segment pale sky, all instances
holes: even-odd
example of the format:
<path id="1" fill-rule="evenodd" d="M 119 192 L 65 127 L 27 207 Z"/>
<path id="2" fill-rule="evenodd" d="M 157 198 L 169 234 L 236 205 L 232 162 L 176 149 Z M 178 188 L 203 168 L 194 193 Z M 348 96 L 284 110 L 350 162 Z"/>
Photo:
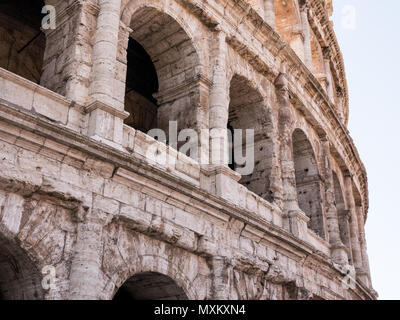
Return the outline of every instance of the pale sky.
<path id="1" fill-rule="evenodd" d="M 400 0 L 333 0 L 334 8 L 333 19 L 338 40 L 342 50 L 346 67 L 350 98 L 350 115 L 349 130 L 367 170 L 369 183 L 370 205 L 366 227 L 366 231 L 373 286 L 379 294 L 379 299 L 400 299 L 400 187 L 400 127 L 399 123 L 400 115 L 399 101 L 400 87 Z M 354 12 L 355 20 L 351 18 Z"/>

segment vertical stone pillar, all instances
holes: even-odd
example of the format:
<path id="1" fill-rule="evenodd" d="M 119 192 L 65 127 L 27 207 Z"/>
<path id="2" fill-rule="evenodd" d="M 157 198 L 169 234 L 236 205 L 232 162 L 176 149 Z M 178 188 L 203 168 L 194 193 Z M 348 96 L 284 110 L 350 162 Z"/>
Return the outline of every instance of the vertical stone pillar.
<path id="1" fill-rule="evenodd" d="M 273 203 L 277 206 L 283 210 L 284 209 L 283 200 L 283 194 L 282 175 L 280 159 L 279 127 L 274 125 L 272 134 L 270 135 L 273 140 L 273 150 L 272 148 L 273 155 L 271 163 L 270 183 L 270 187 L 269 189 L 272 193 Z M 279 123 L 277 118 L 274 114 L 273 119 L 274 122 Z"/>
<path id="2" fill-rule="evenodd" d="M 337 108 L 340 120 L 344 123 L 345 122 L 344 109 L 344 100 L 343 93 L 341 88 L 338 88 L 337 90 L 337 94 L 336 101 L 337 99 L 336 108 Z"/>
<path id="3" fill-rule="evenodd" d="M 337 263 L 344 265 L 348 263 L 348 255 L 347 250 L 341 239 L 340 234 L 338 214 L 335 202 L 335 194 L 333 178 L 331 161 L 330 156 L 330 144 L 328 139 L 326 135 L 321 138 L 324 166 L 325 186 L 326 212 L 326 216 L 328 232 L 329 243 L 331 244 L 331 250 L 332 260 Z"/>
<path id="4" fill-rule="evenodd" d="M 331 59 L 331 55 L 330 51 L 328 47 L 327 47 L 323 49 L 324 62 L 324 66 L 326 75 L 327 87 L 327 91 L 328 95 L 332 102 L 336 101 L 335 100 L 334 96 L 333 81 L 331 73 L 330 63 Z"/>
<path id="5" fill-rule="evenodd" d="M 264 2 L 264 18 L 267 23 L 275 30 L 276 30 L 276 23 L 275 12 L 274 1 L 276 0 L 263 0 Z"/>
<path id="6" fill-rule="evenodd" d="M 104 215 L 100 212 L 87 212 L 84 208 L 79 208 L 77 215 L 78 220 L 77 237 L 74 253 L 72 260 L 70 275 L 69 296 L 69 300 L 98 300 L 100 295 L 102 286 L 100 274 L 101 270 L 102 238 L 102 231 L 104 224 Z"/>
<path id="7" fill-rule="evenodd" d="M 371 283 L 370 268 L 368 255 L 367 250 L 367 246 L 364 227 L 365 224 L 364 219 L 364 211 L 361 203 L 356 203 L 356 208 L 358 220 L 359 234 L 359 238 L 361 251 L 363 270 L 363 274 L 361 274 L 360 278 L 363 283 L 367 285 L 366 286 L 370 288 L 371 287 Z"/>
<path id="8" fill-rule="evenodd" d="M 295 172 L 292 148 L 292 138 L 293 116 L 289 100 L 288 83 L 285 72 L 282 72 L 277 78 L 275 82 L 277 100 L 279 111 L 278 120 L 280 144 L 279 149 L 279 153 L 281 165 L 282 179 L 282 188 L 283 192 L 282 196 L 283 204 L 283 210 L 285 214 L 284 227 L 289 231 L 300 238 L 307 238 L 307 223 L 309 222 L 309 218 L 305 215 L 299 207 L 298 203 Z"/>
<path id="9" fill-rule="evenodd" d="M 313 70 L 312 63 L 312 57 L 311 40 L 310 27 L 308 19 L 308 11 L 309 9 L 307 3 L 305 3 L 300 7 L 301 23 L 302 32 L 304 36 L 304 58 L 303 62 L 309 69 L 311 71 Z"/>
<path id="10" fill-rule="evenodd" d="M 221 165 L 228 165 L 229 156 L 227 152 L 227 127 L 229 112 L 229 86 L 227 83 L 227 48 L 225 40 L 225 34 L 221 31 L 217 31 L 214 35 L 211 44 L 211 61 L 213 70 L 212 79 L 212 84 L 210 89 L 209 104 L 210 147 L 210 161 L 212 165 L 220 166 Z"/>
<path id="11" fill-rule="evenodd" d="M 92 77 L 89 91 L 91 100 L 88 104 L 87 110 L 90 114 L 89 127 L 89 135 L 93 138 L 118 148 L 122 141 L 123 120 L 129 115 L 124 110 L 123 99 L 117 95 L 123 95 L 125 87 L 119 88 L 120 83 L 116 80 L 116 71 L 117 53 L 119 40 L 120 22 L 120 12 L 121 0 L 98 0 L 100 7 L 94 39 Z"/>
<path id="12" fill-rule="evenodd" d="M 56 29 L 52 29 L 44 30 L 46 37 L 46 47 L 44 56 L 43 71 L 40 83 L 45 87 L 83 105 L 87 103 L 90 79 L 92 46 L 92 35 L 96 25 L 96 20 L 99 9 L 94 0 L 86 1 L 73 1 L 70 5 L 66 2 L 59 2 L 55 5 L 57 14 L 56 21 Z"/>
<path id="13" fill-rule="evenodd" d="M 212 286 L 212 300 L 229 300 L 229 273 L 231 267 L 228 264 L 225 257 L 216 256 L 211 258 L 210 259 L 210 263 L 212 271 L 213 280 L 212 281 L 213 285 Z"/>
<path id="14" fill-rule="evenodd" d="M 215 182 L 216 194 L 230 201 L 237 202 L 237 181 L 239 181 L 241 176 L 228 167 L 229 160 L 227 127 L 229 114 L 229 86 L 227 82 L 227 52 L 226 35 L 221 30 L 217 30 L 213 35 L 210 45 L 211 52 L 212 80 L 209 97 L 209 109 L 210 145 L 209 149 L 210 165 L 209 167 L 211 174 L 215 176 Z"/>
<path id="15" fill-rule="evenodd" d="M 350 222 L 350 231 L 352 251 L 353 263 L 358 277 L 363 274 L 362 261 L 361 251 L 360 244 L 358 236 L 359 236 L 358 229 L 358 221 L 353 191 L 352 181 L 352 177 L 349 171 L 345 171 L 345 188 L 346 200 L 348 208 L 350 212 L 351 221 Z"/>
<path id="16" fill-rule="evenodd" d="M 351 217 L 350 216 L 350 211 L 348 210 L 338 210 L 339 227 L 340 231 L 341 239 L 344 245 L 346 246 L 347 250 L 348 258 L 348 262 L 349 264 L 353 264 L 352 250 L 351 243 L 350 222 Z"/>

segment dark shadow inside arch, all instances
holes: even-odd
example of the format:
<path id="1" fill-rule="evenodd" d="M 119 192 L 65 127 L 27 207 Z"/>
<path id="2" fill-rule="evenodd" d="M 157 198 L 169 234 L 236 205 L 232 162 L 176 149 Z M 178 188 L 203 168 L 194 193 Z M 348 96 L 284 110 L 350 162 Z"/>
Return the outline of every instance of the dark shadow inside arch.
<path id="1" fill-rule="evenodd" d="M 27 254 L 15 243 L 0 235 L 0 300 L 42 300 L 44 295 L 41 283 L 41 275 Z"/>
<path id="2" fill-rule="evenodd" d="M 146 272 L 144 273 L 136 274 L 125 282 L 118 290 L 113 299 L 117 301 L 138 300 L 188 300 L 187 296 L 182 288 L 178 286 L 176 282 L 168 276 L 154 272 Z"/>
<path id="3" fill-rule="evenodd" d="M 45 4 L 43 0 L 2 0 L 0 3 L 0 67 L 6 69 L 27 79 L 39 84 L 41 78 L 46 39 L 44 34 L 41 30 L 41 22 L 44 16 L 41 12 Z"/>
<path id="4" fill-rule="evenodd" d="M 263 198 L 269 201 L 273 201 L 273 194 L 270 189 L 270 177 L 272 168 L 273 150 L 273 144 L 270 135 L 272 131 L 272 122 L 267 108 L 264 104 L 263 98 L 259 91 L 252 87 L 250 82 L 245 78 L 236 74 L 231 80 L 230 91 L 229 115 L 227 129 L 231 132 L 233 137 L 231 141 L 234 141 L 234 132 L 238 129 L 242 131 L 242 155 L 247 157 L 246 150 L 246 129 L 254 130 L 254 169 L 252 173 L 248 175 L 242 175 L 240 183 L 251 191 Z M 235 158 L 233 148 L 230 151 L 230 162 L 229 167 L 233 170 L 237 170 L 239 160 Z"/>
<path id="5" fill-rule="evenodd" d="M 155 67 L 149 55 L 143 47 L 131 37 L 129 39 L 127 53 L 127 71 L 126 82 L 125 105 L 125 109 L 130 113 L 129 117 L 125 120 L 125 124 L 143 132 L 147 132 L 156 126 L 157 118 L 157 111 L 158 107 L 157 102 L 153 95 L 159 90 L 158 77 Z"/>
<path id="6" fill-rule="evenodd" d="M 299 207 L 310 219 L 308 227 L 323 239 L 326 239 L 326 235 L 323 212 L 322 199 L 323 199 L 322 192 L 323 188 L 320 174 L 319 174 L 317 162 L 314 151 L 310 142 L 304 132 L 297 128 L 293 133 L 292 137 L 293 147 L 293 157 L 295 169 L 296 184 Z"/>
<path id="7" fill-rule="evenodd" d="M 145 7 L 138 10 L 133 14 L 130 25 L 132 31 L 128 45 L 127 56 L 127 71 L 125 105 L 125 109 L 130 115 L 124 123 L 146 133 L 150 130 L 156 128 L 162 129 L 168 135 L 169 121 L 177 121 L 178 130 L 189 128 L 195 129 L 198 124 L 197 113 L 197 106 L 199 102 L 199 84 L 200 60 L 193 44 L 192 40 L 179 23 L 171 16 L 157 9 L 150 7 Z"/>

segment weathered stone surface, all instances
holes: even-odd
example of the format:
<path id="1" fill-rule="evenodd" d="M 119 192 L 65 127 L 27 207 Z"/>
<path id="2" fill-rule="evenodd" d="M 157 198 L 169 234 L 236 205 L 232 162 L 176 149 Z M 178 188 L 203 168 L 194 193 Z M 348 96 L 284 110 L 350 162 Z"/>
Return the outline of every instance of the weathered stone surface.
<path id="1" fill-rule="evenodd" d="M 55 6 L 57 14 L 57 29 L 40 32 L 40 22 L 27 23 L 40 17 L 37 11 L 45 2 L 32 0 L 17 14 L 12 0 L 1 3 L 0 42 L 0 299 L 111 299 L 115 298 L 222 299 L 376 299 L 370 278 L 364 228 L 368 209 L 368 190 L 365 170 L 346 128 L 348 117 L 348 97 L 342 57 L 328 17 L 333 13 L 330 0 L 289 1 L 253 0 L 202 1 L 198 0 L 132 0 L 44 1 Z M 227 160 L 226 129 L 254 129 L 254 169 L 251 174 L 241 176 Z M 178 131 L 191 128 L 201 137 L 197 157 L 180 148 L 189 141 L 168 129 L 172 120 Z M 165 130 L 165 138 L 153 139 L 145 132 L 157 128 Z M 355 279 L 346 287 L 346 269 L 355 267 Z M 36 34 L 40 35 L 18 55 L 18 50 Z"/>

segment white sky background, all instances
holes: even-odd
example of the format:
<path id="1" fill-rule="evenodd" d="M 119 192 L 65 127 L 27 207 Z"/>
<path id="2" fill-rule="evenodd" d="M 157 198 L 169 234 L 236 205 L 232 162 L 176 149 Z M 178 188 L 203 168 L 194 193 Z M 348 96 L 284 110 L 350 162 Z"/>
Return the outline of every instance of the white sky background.
<path id="1" fill-rule="evenodd" d="M 350 96 L 350 115 L 349 130 L 367 170 L 369 184 L 370 204 L 366 231 L 373 286 L 379 294 L 379 299 L 393 299 L 400 300 L 400 175 L 400 96 L 400 0 L 333 0 L 334 10 L 333 18 L 336 34 L 344 56 Z"/>

